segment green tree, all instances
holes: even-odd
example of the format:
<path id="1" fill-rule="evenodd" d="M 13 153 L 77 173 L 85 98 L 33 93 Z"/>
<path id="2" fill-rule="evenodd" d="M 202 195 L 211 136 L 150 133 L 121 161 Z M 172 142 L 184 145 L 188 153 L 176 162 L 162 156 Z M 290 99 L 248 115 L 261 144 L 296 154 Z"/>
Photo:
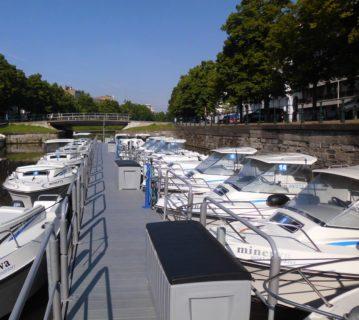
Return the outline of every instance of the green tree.
<path id="1" fill-rule="evenodd" d="M 40 114 L 52 112 L 55 110 L 53 103 L 51 85 L 46 81 L 42 80 L 42 75 L 37 73 L 29 76 L 27 80 L 26 89 L 26 97 L 27 101 L 26 105 L 26 109 L 33 113 Z"/>
<path id="2" fill-rule="evenodd" d="M 358 27 L 358 1 L 352 0 L 299 0 L 294 3 L 289 3 L 281 16 L 271 30 L 270 40 L 270 47 L 276 67 L 281 69 L 286 80 L 293 88 L 300 90 L 312 85 L 313 108 L 317 106 L 317 86 L 319 81 L 340 77 L 356 77 L 359 70 L 358 42 L 359 38 Z"/>
<path id="3" fill-rule="evenodd" d="M 169 103 L 169 112 L 172 116 L 188 118 L 191 117 L 202 117 L 208 115 L 214 111 L 219 98 L 216 63 L 212 61 L 203 61 L 201 64 L 189 70 L 188 74 L 181 77 L 176 87 L 173 89 Z"/>
<path id="4" fill-rule="evenodd" d="M 0 109 L 4 111 L 8 110 L 9 107 L 16 106 L 22 106 L 25 102 L 25 95 L 26 79 L 25 74 L 14 66 L 8 63 L 4 56 L 0 54 Z"/>
<path id="5" fill-rule="evenodd" d="M 274 68 L 272 54 L 268 49 L 271 45 L 269 36 L 271 29 L 281 15 L 283 6 L 287 3 L 287 0 L 243 0 L 236 8 L 236 12 L 231 14 L 222 28 L 228 36 L 224 43 L 223 51 L 218 55 L 217 60 L 219 65 L 218 70 L 219 83 L 224 99 L 239 106 L 242 115 L 243 111 L 242 102 L 258 102 L 264 100 L 265 108 L 269 107 L 269 102 L 270 96 L 278 96 L 284 93 L 284 84 L 280 70 Z"/>
<path id="6" fill-rule="evenodd" d="M 97 103 L 99 112 L 104 113 L 119 113 L 120 111 L 120 106 L 118 102 L 113 100 L 103 100 L 105 101 L 100 101 Z"/>
<path id="7" fill-rule="evenodd" d="M 120 109 L 121 113 L 128 114 L 132 120 L 134 120 L 153 121 L 154 117 L 153 113 L 146 105 L 134 103 L 130 101 L 125 101 L 121 106 L 120 104 Z"/>
<path id="8" fill-rule="evenodd" d="M 94 113 L 98 112 L 98 106 L 95 102 L 94 100 L 89 94 L 82 91 L 81 91 L 76 98 L 76 102 L 75 100 L 76 106 L 76 110 L 81 113 Z"/>

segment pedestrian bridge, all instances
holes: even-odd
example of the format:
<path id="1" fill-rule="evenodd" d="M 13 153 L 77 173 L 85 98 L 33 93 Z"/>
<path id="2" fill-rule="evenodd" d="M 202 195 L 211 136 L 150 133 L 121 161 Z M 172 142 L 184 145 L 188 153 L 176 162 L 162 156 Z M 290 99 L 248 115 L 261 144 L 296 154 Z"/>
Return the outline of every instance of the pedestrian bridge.
<path id="1" fill-rule="evenodd" d="M 127 126 L 130 121 L 129 115 L 112 113 L 96 113 L 92 114 L 78 113 L 58 113 L 54 114 L 47 114 L 47 122 L 52 126 L 57 129 L 62 130 L 70 130 L 72 126 L 107 126 L 112 125 Z"/>

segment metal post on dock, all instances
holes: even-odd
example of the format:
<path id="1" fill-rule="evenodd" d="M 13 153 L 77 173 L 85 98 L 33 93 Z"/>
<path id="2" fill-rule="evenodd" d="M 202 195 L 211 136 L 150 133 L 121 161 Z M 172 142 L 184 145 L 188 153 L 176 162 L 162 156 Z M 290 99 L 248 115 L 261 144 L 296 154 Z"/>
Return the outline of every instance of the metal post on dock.
<path id="1" fill-rule="evenodd" d="M 67 236 L 68 226 L 66 218 L 66 212 L 62 212 L 60 223 L 60 253 L 61 275 L 61 300 L 64 301 L 68 298 L 69 290 L 68 267 L 68 245 Z M 73 235 L 75 235 L 77 231 L 73 229 Z"/>
<path id="2" fill-rule="evenodd" d="M 167 216 L 167 212 L 168 198 L 168 184 L 169 174 L 169 170 L 170 169 L 166 170 L 165 180 L 164 195 L 164 205 L 163 220 L 166 220 Z"/>
<path id="3" fill-rule="evenodd" d="M 77 210 L 76 208 L 77 216 L 77 220 L 78 228 L 80 228 L 81 224 L 81 211 L 80 194 L 80 176 L 79 174 L 76 180 L 76 200 Z"/>
<path id="4" fill-rule="evenodd" d="M 72 212 L 75 217 L 74 216 L 73 223 L 73 238 L 72 242 L 75 246 L 78 242 L 78 237 L 79 229 L 78 220 L 77 201 L 76 193 L 77 187 L 77 180 L 75 180 L 74 184 L 71 191 L 72 201 Z"/>
<path id="5" fill-rule="evenodd" d="M 191 220 L 192 219 L 193 203 L 193 192 L 192 185 L 189 185 L 188 200 L 187 216 L 186 218 L 187 220 Z"/>
<path id="6" fill-rule="evenodd" d="M 58 287 L 59 279 L 59 263 L 58 258 L 59 254 L 58 247 L 58 242 L 55 237 L 54 232 L 52 227 L 52 230 L 49 241 L 47 245 L 46 253 L 47 263 L 47 270 L 49 286 L 49 300 L 52 301 L 52 315 L 54 320 L 61 320 L 61 304 L 60 295 Z"/>
<path id="7" fill-rule="evenodd" d="M 278 275 L 280 271 L 281 261 L 280 257 L 276 254 L 273 254 L 271 258 L 270 263 L 271 268 L 270 269 L 269 278 L 271 279 L 269 283 L 269 288 L 271 292 L 278 293 L 279 289 L 279 279 Z M 274 320 L 275 316 L 275 307 L 277 303 L 277 299 L 271 295 L 269 295 L 268 300 L 268 320 Z"/>
<path id="8" fill-rule="evenodd" d="M 226 234 L 226 229 L 223 227 L 217 227 L 217 232 L 216 236 L 218 241 L 224 246 L 225 246 L 226 240 L 225 242 Z"/>
<path id="9" fill-rule="evenodd" d="M 207 208 L 207 202 L 203 202 L 201 203 L 200 212 L 200 222 L 202 225 L 202 226 L 206 227 Z"/>

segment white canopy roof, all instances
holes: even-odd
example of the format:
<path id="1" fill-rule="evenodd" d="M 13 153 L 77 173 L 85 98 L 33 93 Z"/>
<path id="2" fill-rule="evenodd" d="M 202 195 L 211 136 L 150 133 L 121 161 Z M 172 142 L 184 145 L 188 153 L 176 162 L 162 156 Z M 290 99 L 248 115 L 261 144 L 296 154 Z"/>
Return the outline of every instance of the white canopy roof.
<path id="1" fill-rule="evenodd" d="M 324 173 L 341 176 L 354 179 L 359 180 L 359 165 L 355 165 L 357 166 L 343 167 L 332 168 L 322 169 L 318 169 L 312 171 L 315 173 Z"/>
<path id="2" fill-rule="evenodd" d="M 257 151 L 257 149 L 249 147 L 221 147 L 223 148 L 214 149 L 210 151 L 215 152 L 223 154 L 230 154 L 234 153 L 241 154 L 245 154 L 252 155 L 256 153 Z"/>
<path id="3" fill-rule="evenodd" d="M 247 158 L 255 159 L 266 163 L 281 164 L 294 164 L 303 165 L 305 164 L 310 165 L 314 164 L 317 160 L 317 158 L 309 155 L 298 153 L 272 153 L 270 154 L 264 154 L 260 155 L 250 156 Z"/>
<path id="4" fill-rule="evenodd" d="M 175 143 L 184 143 L 187 141 L 184 139 L 171 139 L 169 140 L 168 141 L 168 142 Z"/>
<path id="5" fill-rule="evenodd" d="M 51 140 L 47 140 L 43 143 L 47 144 L 56 143 L 71 143 L 75 140 L 73 139 L 49 139 Z"/>
<path id="6" fill-rule="evenodd" d="M 45 170 L 49 170 L 60 169 L 65 167 L 65 165 L 61 164 L 37 164 L 33 165 L 30 165 L 17 167 L 15 171 L 18 172 L 37 171 Z"/>

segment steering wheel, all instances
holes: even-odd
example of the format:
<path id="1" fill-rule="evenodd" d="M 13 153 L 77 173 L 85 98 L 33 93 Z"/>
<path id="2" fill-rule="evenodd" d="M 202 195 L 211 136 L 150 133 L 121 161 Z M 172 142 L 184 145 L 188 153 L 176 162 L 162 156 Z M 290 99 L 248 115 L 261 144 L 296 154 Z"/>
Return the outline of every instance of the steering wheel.
<path id="1" fill-rule="evenodd" d="M 338 206 L 346 208 L 348 207 L 348 203 L 347 202 L 340 199 L 336 197 L 332 197 L 331 200 L 332 202 Z"/>

